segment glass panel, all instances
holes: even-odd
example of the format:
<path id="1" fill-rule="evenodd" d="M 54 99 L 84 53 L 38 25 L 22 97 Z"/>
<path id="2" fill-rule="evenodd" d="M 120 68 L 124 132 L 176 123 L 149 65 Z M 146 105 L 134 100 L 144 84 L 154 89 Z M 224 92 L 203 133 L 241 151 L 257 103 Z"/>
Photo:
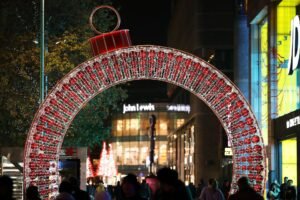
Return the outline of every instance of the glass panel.
<path id="1" fill-rule="evenodd" d="M 116 159 L 116 164 L 118 165 L 122 165 L 123 163 L 123 148 L 122 143 L 116 142 L 117 143 L 112 143 L 112 144 L 114 151 L 114 156 Z"/>
<path id="2" fill-rule="evenodd" d="M 292 179 L 293 181 L 293 185 L 297 186 L 297 139 L 295 138 L 291 139 L 290 139 L 282 141 L 282 153 L 281 157 L 282 161 L 282 182 L 284 177 L 288 177 L 288 179 Z"/>
<path id="3" fill-rule="evenodd" d="M 123 136 L 128 136 L 130 133 L 130 119 L 126 118 L 128 119 L 124 119 L 123 122 L 123 123 L 125 127 L 123 129 Z"/>
<path id="4" fill-rule="evenodd" d="M 158 163 L 161 165 L 166 165 L 167 163 L 167 142 L 165 141 L 160 141 L 159 144 L 159 152 Z"/>
<path id="5" fill-rule="evenodd" d="M 160 120 L 159 127 L 159 135 L 167 135 L 168 133 L 167 125 L 167 121 L 165 120 Z"/>
<path id="6" fill-rule="evenodd" d="M 139 157 L 139 149 L 138 142 L 123 142 L 124 150 L 124 159 L 123 161 L 124 165 L 138 165 Z"/>
<path id="7" fill-rule="evenodd" d="M 123 126 L 123 120 L 122 119 L 120 120 L 116 120 L 116 124 L 117 134 L 115 135 L 119 136 L 122 136 Z"/>
<path id="8" fill-rule="evenodd" d="M 268 111 L 268 26 L 267 19 L 265 19 L 259 26 L 259 32 L 260 36 L 259 45 L 259 53 L 260 73 L 260 84 L 261 93 L 260 91 L 261 101 L 261 126 L 263 138 L 266 145 L 268 144 L 268 116 L 269 118 Z"/>
<path id="9" fill-rule="evenodd" d="M 139 125 L 139 119 L 133 118 L 130 120 L 130 135 L 132 136 L 136 136 L 138 135 Z"/>
<path id="10" fill-rule="evenodd" d="M 149 156 L 149 142 L 142 141 L 144 142 L 140 142 L 140 159 L 139 164 L 142 165 L 146 165 L 146 161 L 148 156 Z"/>
<path id="11" fill-rule="evenodd" d="M 176 122 L 176 128 L 178 128 L 183 125 L 185 120 L 183 119 L 177 119 Z"/>
<path id="12" fill-rule="evenodd" d="M 141 113 L 140 116 L 140 134 L 143 135 L 148 135 L 149 127 L 150 126 L 149 123 L 149 117 L 148 117 L 149 115 L 145 113 Z"/>
<path id="13" fill-rule="evenodd" d="M 277 85 L 278 91 L 278 98 L 277 102 L 278 116 L 281 116 L 297 109 L 300 108 L 300 101 L 299 97 L 300 95 L 299 91 L 300 87 L 300 74 L 299 69 L 295 71 L 292 75 L 288 75 L 288 62 L 290 51 L 290 43 L 291 39 L 290 35 L 291 29 L 291 20 L 297 15 L 296 8 L 300 2 L 297 0 L 283 0 L 279 5 L 277 9 L 277 59 L 278 67 L 277 65 L 278 75 L 278 81 Z"/>

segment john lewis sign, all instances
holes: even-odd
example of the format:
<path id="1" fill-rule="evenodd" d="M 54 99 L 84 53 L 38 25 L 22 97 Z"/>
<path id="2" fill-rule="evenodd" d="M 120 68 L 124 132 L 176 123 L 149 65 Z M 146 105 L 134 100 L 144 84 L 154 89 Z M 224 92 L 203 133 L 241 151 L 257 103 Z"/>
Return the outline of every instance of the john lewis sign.
<path id="1" fill-rule="evenodd" d="M 155 111 L 155 105 L 151 104 L 152 103 L 146 104 L 139 104 L 137 103 L 132 105 L 130 104 L 123 104 L 123 114 L 125 114 L 127 112 L 135 112 L 150 111 Z"/>
<path id="2" fill-rule="evenodd" d="M 290 56 L 288 62 L 288 74 L 291 75 L 293 74 L 294 70 L 297 70 L 295 69 L 299 68 L 300 47 L 300 40 L 299 42 L 300 34 L 300 23 L 299 16 L 295 16 L 293 20 L 291 22 L 291 37 L 290 42 L 291 40 L 290 51 Z"/>
<path id="3" fill-rule="evenodd" d="M 164 104 L 164 106 L 152 104 L 153 103 L 143 104 L 137 103 L 135 104 L 123 104 L 123 114 L 127 113 L 128 112 L 144 112 L 159 111 L 178 112 L 183 112 L 190 113 L 191 107 L 190 109 L 190 105 L 180 104 Z"/>

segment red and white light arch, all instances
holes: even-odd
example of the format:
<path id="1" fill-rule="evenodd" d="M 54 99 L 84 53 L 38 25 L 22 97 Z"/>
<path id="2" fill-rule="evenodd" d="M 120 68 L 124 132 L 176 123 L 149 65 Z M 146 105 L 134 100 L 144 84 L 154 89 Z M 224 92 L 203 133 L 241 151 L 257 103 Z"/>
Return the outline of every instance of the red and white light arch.
<path id="1" fill-rule="evenodd" d="M 233 153 L 233 175 L 232 192 L 237 189 L 236 180 L 242 176 L 247 176 L 256 190 L 262 193 L 265 186 L 266 169 L 265 162 L 265 150 L 260 130 L 249 105 L 236 86 L 223 74 L 213 66 L 201 59 L 193 55 L 174 49 L 156 46 L 134 46 L 116 50 L 95 57 L 81 64 L 60 80 L 48 96 L 37 112 L 28 134 L 24 156 L 24 175 L 25 189 L 30 183 L 38 186 L 43 199 L 52 199 L 58 190 L 58 162 L 60 149 L 65 135 L 69 126 L 76 115 L 86 103 L 99 93 L 111 87 L 124 82 L 147 79 L 162 81 L 177 85 L 191 92 L 207 104 L 219 119 L 232 143 Z"/>

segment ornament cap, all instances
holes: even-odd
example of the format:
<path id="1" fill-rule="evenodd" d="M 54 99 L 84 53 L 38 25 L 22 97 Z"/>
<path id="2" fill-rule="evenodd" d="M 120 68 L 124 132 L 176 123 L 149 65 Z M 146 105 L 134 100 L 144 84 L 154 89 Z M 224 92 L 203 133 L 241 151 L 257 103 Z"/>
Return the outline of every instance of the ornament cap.
<path id="1" fill-rule="evenodd" d="M 127 47 L 131 46 L 131 40 L 129 32 L 129 29 L 117 30 L 120 26 L 121 20 L 120 16 L 116 9 L 110 6 L 106 5 L 101 5 L 103 6 L 97 6 L 92 12 L 89 18 L 89 23 L 92 30 L 98 35 L 94 37 L 89 39 L 89 40 L 91 47 L 93 56 L 94 56 L 108 52 L 114 50 L 125 47 Z M 113 30 L 109 32 L 101 32 L 97 30 L 93 24 L 93 17 L 96 11 L 100 9 L 103 9 L 106 8 L 110 9 L 116 14 L 117 18 L 117 23 Z"/>

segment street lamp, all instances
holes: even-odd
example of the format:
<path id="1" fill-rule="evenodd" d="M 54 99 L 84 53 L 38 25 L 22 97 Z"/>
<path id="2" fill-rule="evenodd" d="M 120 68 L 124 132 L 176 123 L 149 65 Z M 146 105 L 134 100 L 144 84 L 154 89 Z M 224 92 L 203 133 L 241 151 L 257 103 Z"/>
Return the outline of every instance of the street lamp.
<path id="1" fill-rule="evenodd" d="M 41 0 L 41 5 L 40 9 L 41 13 L 40 20 L 40 104 L 42 104 L 44 100 L 45 95 L 44 88 L 45 87 L 44 82 L 44 59 L 45 55 L 44 38 L 44 8 L 45 4 L 44 0 Z"/>
<path id="2" fill-rule="evenodd" d="M 151 115 L 149 119 L 150 125 L 150 156 L 149 161 L 150 159 L 149 171 L 150 175 L 153 174 L 154 162 L 154 158 L 155 142 L 155 129 L 156 119 L 155 115 Z"/>

